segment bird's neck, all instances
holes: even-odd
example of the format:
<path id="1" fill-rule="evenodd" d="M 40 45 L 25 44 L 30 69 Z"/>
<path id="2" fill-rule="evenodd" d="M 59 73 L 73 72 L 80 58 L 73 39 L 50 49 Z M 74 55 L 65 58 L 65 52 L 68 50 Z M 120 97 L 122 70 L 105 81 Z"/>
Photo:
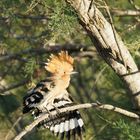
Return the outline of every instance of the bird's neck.
<path id="1" fill-rule="evenodd" d="M 68 85 L 69 87 L 70 81 L 70 76 L 68 75 L 60 77 L 54 79 L 55 84 L 60 90 L 64 90 L 67 89 Z"/>
<path id="2" fill-rule="evenodd" d="M 62 98 L 65 94 L 69 93 L 67 91 L 67 87 L 69 86 L 70 80 L 70 76 L 60 77 L 53 76 L 52 78 L 51 76 L 51 79 L 54 83 L 55 87 L 51 90 L 50 94 L 49 94 L 46 96 L 47 100 L 47 102 L 49 102 L 53 103 L 54 99 L 54 97 L 57 98 Z"/>

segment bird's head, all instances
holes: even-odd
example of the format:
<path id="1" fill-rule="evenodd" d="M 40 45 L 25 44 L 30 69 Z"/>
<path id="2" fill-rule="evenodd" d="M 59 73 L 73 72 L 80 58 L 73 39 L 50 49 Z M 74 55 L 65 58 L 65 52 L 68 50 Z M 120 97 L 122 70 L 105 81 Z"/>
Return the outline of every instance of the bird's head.
<path id="1" fill-rule="evenodd" d="M 61 79 L 65 78 L 63 79 L 70 77 L 70 75 L 75 73 L 77 73 L 73 71 L 73 66 L 74 60 L 70 55 L 69 56 L 67 51 L 66 51 L 62 51 L 56 55 L 51 54 L 50 59 L 48 59 L 48 63 L 46 63 L 45 69 L 50 72 L 53 76 L 54 77 L 57 79 Z"/>

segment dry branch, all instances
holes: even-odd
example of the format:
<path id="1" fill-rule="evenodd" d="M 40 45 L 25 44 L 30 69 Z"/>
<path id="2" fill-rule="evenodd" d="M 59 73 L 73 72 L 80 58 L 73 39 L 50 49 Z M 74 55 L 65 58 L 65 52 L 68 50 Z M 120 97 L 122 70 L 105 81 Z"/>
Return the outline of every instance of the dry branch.
<path id="1" fill-rule="evenodd" d="M 73 105 L 75 106 L 67 107 L 63 108 L 59 110 L 60 113 L 64 113 L 70 111 L 72 111 L 78 109 L 92 108 L 93 107 L 99 109 L 109 110 L 119 113 L 128 117 L 135 118 L 133 119 L 138 119 L 140 118 L 139 115 L 136 114 L 132 112 L 116 107 L 112 105 L 107 104 L 91 103 L 84 103 L 86 104 Z M 47 113 L 40 116 L 40 117 L 33 122 L 27 126 L 26 126 L 24 130 L 19 133 L 13 140 L 19 140 L 25 135 L 33 129 L 37 124 L 45 119 L 49 119 L 47 118 L 49 117 Z M 52 110 L 51 115 L 55 116 L 57 113 L 57 111 L 53 111 Z"/>

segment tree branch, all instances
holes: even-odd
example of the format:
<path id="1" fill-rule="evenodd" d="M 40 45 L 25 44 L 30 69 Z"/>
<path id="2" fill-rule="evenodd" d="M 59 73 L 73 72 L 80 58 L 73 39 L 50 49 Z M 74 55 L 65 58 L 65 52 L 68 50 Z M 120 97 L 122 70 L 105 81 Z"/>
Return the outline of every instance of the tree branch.
<path id="1" fill-rule="evenodd" d="M 135 4 L 134 0 L 128 0 L 133 7 L 137 10 L 140 10 L 140 7 L 139 6 Z"/>
<path id="2" fill-rule="evenodd" d="M 107 104 L 91 103 L 84 103 L 86 104 L 81 104 L 68 107 L 63 108 L 59 110 L 61 112 L 59 113 L 64 113 L 70 111 L 72 111 L 78 109 L 93 108 L 91 107 L 98 109 L 110 110 L 126 116 L 129 117 L 136 119 L 139 119 L 140 118 L 139 115 L 138 115 L 134 113 L 123 109 L 118 107 L 116 107 L 112 105 Z M 48 119 L 49 115 L 46 113 L 42 115 L 37 119 L 27 126 L 26 126 L 24 130 L 19 133 L 13 140 L 19 140 L 30 131 L 34 128 L 37 124 L 45 119 Z M 55 111 L 52 111 L 51 114 L 53 116 L 55 116 L 57 113 L 56 109 Z"/>
<path id="3" fill-rule="evenodd" d="M 18 13 L 17 14 L 13 14 L 13 16 L 15 16 L 17 18 L 24 19 L 37 20 L 48 20 L 49 18 L 45 15 L 32 16 L 30 15 L 25 15 Z M 0 16 L 0 20 L 8 20 L 12 17 L 8 17 Z"/>
<path id="4" fill-rule="evenodd" d="M 112 14 L 116 16 L 140 16 L 140 11 L 138 10 L 129 10 L 115 9 L 111 9 Z"/>
<path id="5" fill-rule="evenodd" d="M 5 140 L 8 140 L 10 133 L 12 133 L 12 130 L 14 130 L 14 128 L 19 122 L 22 118 L 22 116 L 20 116 L 15 122 L 12 126 L 8 133 L 7 134 L 5 138 Z"/>
<path id="6" fill-rule="evenodd" d="M 7 94 L 3 92 L 6 92 L 10 90 L 14 89 L 21 86 L 25 84 L 30 80 L 28 79 L 26 79 L 18 83 L 11 85 L 8 87 L 1 89 L 0 90 L 0 95 L 7 95 L 12 94 L 8 92 Z"/>
<path id="7" fill-rule="evenodd" d="M 55 45 L 45 46 L 45 48 L 41 47 L 37 48 L 33 48 L 27 49 L 17 53 L 4 55 L 0 56 L 0 61 L 5 61 L 13 59 L 18 59 L 19 57 L 20 56 L 24 54 L 39 54 L 37 55 L 48 53 L 52 53 L 57 52 L 61 50 L 67 50 L 71 52 L 76 51 L 80 51 L 80 49 L 84 49 L 85 51 L 86 47 L 87 46 L 81 45 L 70 44 L 58 45 L 57 44 Z"/>
<path id="8" fill-rule="evenodd" d="M 132 98 L 133 104 L 135 108 L 140 109 L 140 88 L 139 84 L 140 82 L 140 72 L 129 51 L 119 35 L 116 31 L 117 30 L 113 30 L 111 25 L 105 18 L 94 2 L 85 0 L 65 0 L 74 8 L 78 15 L 80 23 L 87 32 L 89 36 L 94 44 L 97 50 L 101 56 L 106 62 L 106 63 L 112 67 L 112 68 L 116 73 L 123 81 L 130 92 L 129 92 Z M 118 47 L 118 46 L 120 46 L 120 51 Z M 115 31 L 115 35 L 114 37 L 114 33 Z M 122 59 L 123 56 L 123 61 Z"/>

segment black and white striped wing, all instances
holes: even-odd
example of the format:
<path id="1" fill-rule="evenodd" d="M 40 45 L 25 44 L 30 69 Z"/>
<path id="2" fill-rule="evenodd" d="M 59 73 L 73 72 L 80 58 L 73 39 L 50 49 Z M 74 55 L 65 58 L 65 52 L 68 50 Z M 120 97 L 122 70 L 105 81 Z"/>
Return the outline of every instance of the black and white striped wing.
<path id="1" fill-rule="evenodd" d="M 64 138 L 64 136 L 68 139 L 66 140 L 70 140 L 70 139 L 74 140 L 76 136 L 80 137 L 80 138 L 82 137 L 82 133 L 84 129 L 84 123 L 80 114 L 78 110 L 76 110 L 62 114 L 60 116 L 58 115 L 54 120 L 54 118 L 50 121 L 45 121 L 47 122 L 43 121 L 42 124 L 43 124 L 45 128 L 49 128 L 55 135 L 59 136 L 61 140 L 65 139 Z M 54 102 L 54 106 L 58 108 L 58 109 L 60 108 L 64 108 L 64 107 L 73 105 L 72 99 L 71 101 L 64 98 L 60 98 L 62 99 L 55 99 Z M 52 108 L 54 109 L 49 110 L 51 114 L 51 112 L 53 110 L 57 108 Z"/>
<path id="2" fill-rule="evenodd" d="M 72 140 L 76 138 L 76 136 L 81 137 L 82 137 L 82 133 L 84 129 L 84 123 L 78 110 L 74 110 L 76 111 L 73 111 L 61 118 L 54 120 L 51 126 L 50 125 L 50 130 L 56 135 L 60 137 L 61 140 L 65 139 L 64 138 L 64 135 L 68 140 L 72 139 Z"/>
<path id="3" fill-rule="evenodd" d="M 47 86 L 46 86 L 48 82 L 47 80 L 43 80 L 41 81 L 37 84 L 35 88 L 34 88 L 27 92 L 29 93 L 23 98 L 23 107 L 24 105 L 23 109 L 23 113 L 27 113 L 32 110 L 36 108 L 38 104 L 39 103 L 40 103 L 43 98 L 43 94 L 45 93 L 46 94 L 49 90 Z"/>
<path id="4" fill-rule="evenodd" d="M 37 104 L 43 99 L 43 95 L 39 92 L 34 92 L 29 95 L 24 97 L 23 105 L 24 105 L 23 109 L 23 113 L 27 113 L 31 110 L 36 108 Z"/>

